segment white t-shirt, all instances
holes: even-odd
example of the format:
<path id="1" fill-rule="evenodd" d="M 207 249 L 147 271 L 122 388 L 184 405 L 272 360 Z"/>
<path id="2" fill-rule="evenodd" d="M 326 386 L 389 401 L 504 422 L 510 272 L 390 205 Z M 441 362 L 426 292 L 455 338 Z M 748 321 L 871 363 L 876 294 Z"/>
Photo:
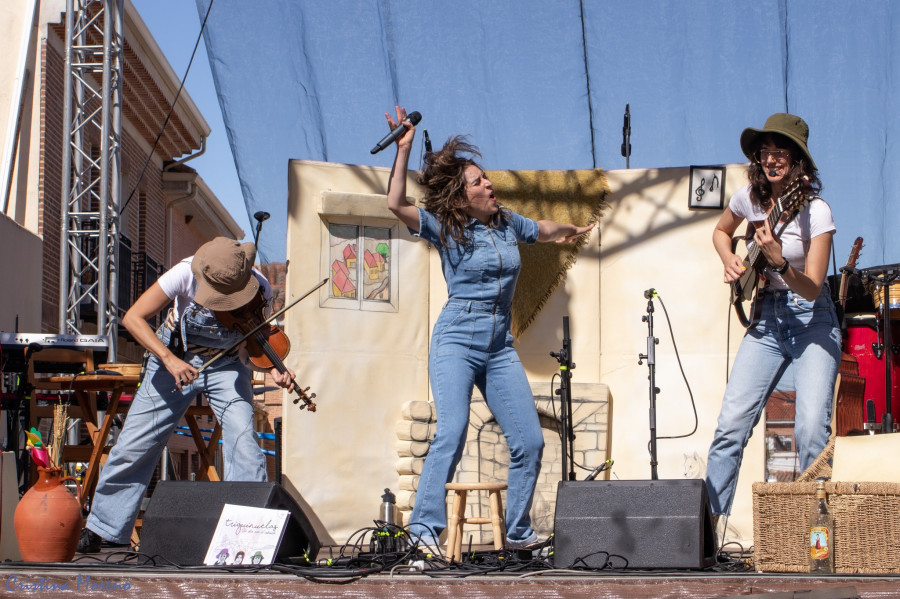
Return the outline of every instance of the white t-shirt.
<path id="1" fill-rule="evenodd" d="M 174 300 L 174 316 L 179 320 L 186 309 L 192 301 L 198 289 L 198 285 L 194 278 L 191 266 L 193 255 L 180 261 L 158 279 L 158 283 L 167 297 Z M 267 301 L 271 301 L 273 296 L 270 284 L 260 271 L 254 268 L 253 273 L 257 278 Z"/>
<path id="2" fill-rule="evenodd" d="M 820 198 L 815 198 L 791 221 L 780 236 L 783 257 L 789 261 L 792 268 L 805 273 L 805 263 L 810 240 L 819 235 L 836 231 L 831 210 L 828 204 Z M 750 200 L 750 185 L 748 184 L 736 192 L 732 197 L 728 206 L 734 215 L 755 223 L 766 220 L 766 212 Z M 765 270 L 768 284 L 777 289 L 787 289 L 788 287 L 780 276 L 769 269 Z M 751 241 L 748 245 L 748 250 L 755 244 Z M 780 229 L 780 225 L 776 227 L 776 232 Z"/>

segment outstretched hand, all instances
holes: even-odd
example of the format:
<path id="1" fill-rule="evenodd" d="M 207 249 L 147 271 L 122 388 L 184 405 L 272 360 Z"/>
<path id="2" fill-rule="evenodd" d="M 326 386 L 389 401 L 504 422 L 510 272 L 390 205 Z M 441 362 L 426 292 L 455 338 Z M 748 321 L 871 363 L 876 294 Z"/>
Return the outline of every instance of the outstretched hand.
<path id="1" fill-rule="evenodd" d="M 576 242 L 579 237 L 585 233 L 590 231 L 595 227 L 594 223 L 586 226 L 573 226 L 575 231 L 556 240 L 556 243 L 572 243 Z"/>

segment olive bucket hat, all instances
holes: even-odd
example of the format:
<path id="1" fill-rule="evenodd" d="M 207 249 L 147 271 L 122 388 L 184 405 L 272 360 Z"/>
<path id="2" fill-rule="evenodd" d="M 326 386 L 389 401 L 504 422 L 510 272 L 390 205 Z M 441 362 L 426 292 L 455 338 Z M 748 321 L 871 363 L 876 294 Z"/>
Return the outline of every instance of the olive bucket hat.
<path id="1" fill-rule="evenodd" d="M 740 145 L 743 152 L 752 163 L 756 161 L 754 154 L 758 150 L 761 138 L 768 134 L 776 134 L 781 135 L 793 141 L 804 154 L 812 169 L 818 170 L 807 147 L 809 128 L 806 122 L 800 117 L 785 113 L 775 113 L 767 119 L 762 129 L 746 128 L 740 136 Z"/>
<path id="2" fill-rule="evenodd" d="M 217 237 L 199 248 L 193 257 L 191 268 L 198 285 L 198 289 L 194 299 L 196 303 L 212 310 L 227 311 L 236 309 L 245 305 L 251 301 L 259 289 L 259 283 L 252 270 L 256 255 L 256 249 L 253 243 L 243 243 L 224 237 Z"/>

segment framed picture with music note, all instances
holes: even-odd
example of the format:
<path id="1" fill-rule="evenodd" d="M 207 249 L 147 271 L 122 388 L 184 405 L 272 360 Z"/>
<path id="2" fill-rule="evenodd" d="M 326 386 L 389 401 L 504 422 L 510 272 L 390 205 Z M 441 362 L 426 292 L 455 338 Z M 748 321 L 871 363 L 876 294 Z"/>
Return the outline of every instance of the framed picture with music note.
<path id="1" fill-rule="evenodd" d="M 724 205 L 725 174 L 726 170 L 724 166 L 690 166 L 689 209 L 722 209 Z"/>

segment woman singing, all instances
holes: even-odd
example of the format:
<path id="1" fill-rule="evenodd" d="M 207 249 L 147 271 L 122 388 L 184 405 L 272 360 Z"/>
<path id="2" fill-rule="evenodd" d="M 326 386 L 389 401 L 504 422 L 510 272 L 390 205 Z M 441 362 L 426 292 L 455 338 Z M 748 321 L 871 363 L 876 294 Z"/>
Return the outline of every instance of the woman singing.
<path id="1" fill-rule="evenodd" d="M 571 242 L 594 227 L 528 219 L 502 207 L 484 170 L 474 160 L 479 151 L 460 137 L 451 138 L 440 151 L 429 155 L 418 182 L 425 187 L 424 210 L 406 201 L 407 166 L 415 130 L 404 109 L 396 107 L 396 122 L 389 114 L 385 115 L 391 130 L 402 122 L 408 129 L 397 142 L 397 152 L 389 182 L 387 206 L 412 233 L 434 245 L 440 255 L 449 298 L 434 326 L 429 357 L 430 382 L 437 415 L 436 435 L 424 464 L 410 521 L 411 532 L 429 546 L 437 547 L 437 536 L 446 526 L 445 484 L 451 480 L 464 448 L 473 386 L 477 386 L 506 437 L 510 453 L 506 510 L 506 545 L 512 548 L 528 547 L 539 540 L 531 525 L 530 510 L 544 443 L 536 408 L 526 375 L 514 348 L 510 327 L 511 304 L 520 267 L 518 244 L 550 241 Z"/>

